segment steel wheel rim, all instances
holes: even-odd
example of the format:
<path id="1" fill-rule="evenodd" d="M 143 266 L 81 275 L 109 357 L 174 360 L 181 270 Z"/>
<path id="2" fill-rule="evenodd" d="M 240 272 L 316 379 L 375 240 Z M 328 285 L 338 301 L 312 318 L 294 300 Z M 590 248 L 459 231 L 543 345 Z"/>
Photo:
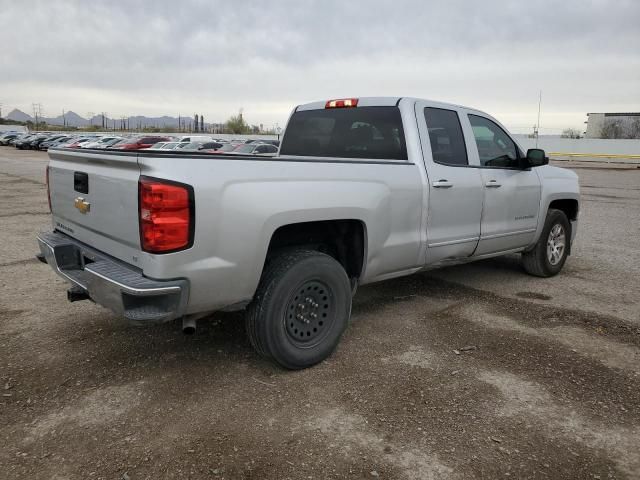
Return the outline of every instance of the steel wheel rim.
<path id="1" fill-rule="evenodd" d="M 554 266 L 560 263 L 564 255 L 566 244 L 566 237 L 565 230 L 561 224 L 555 224 L 550 231 L 547 241 L 547 258 L 550 264 Z"/>
<path id="2" fill-rule="evenodd" d="M 302 348 L 313 347 L 322 341 L 329 333 L 335 319 L 336 306 L 335 297 L 327 284 L 318 280 L 310 280 L 303 283 L 295 289 L 287 303 L 284 315 L 285 330 L 290 341 L 295 345 Z"/>

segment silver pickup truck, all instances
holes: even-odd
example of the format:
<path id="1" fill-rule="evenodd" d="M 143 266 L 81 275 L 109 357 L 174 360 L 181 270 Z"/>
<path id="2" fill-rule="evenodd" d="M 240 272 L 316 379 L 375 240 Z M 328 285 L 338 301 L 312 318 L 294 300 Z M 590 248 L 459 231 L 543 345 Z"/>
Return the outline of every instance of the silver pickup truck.
<path id="1" fill-rule="evenodd" d="M 550 166 L 543 150 L 531 149 L 525 153 L 496 119 L 475 109 L 413 98 L 370 97 L 323 101 L 297 106 L 292 113 L 277 157 L 194 153 L 51 149 L 47 177 L 54 230 L 39 235 L 40 258 L 72 284 L 67 293 L 70 301 L 90 299 L 137 325 L 182 319 L 184 331 L 194 332 L 196 319 L 214 311 L 246 309 L 247 332 L 253 346 L 261 354 L 290 369 L 309 367 L 330 355 L 347 326 L 355 287 L 428 269 L 517 252 L 521 254 L 525 272 L 544 278 L 561 271 L 576 234 L 580 189 L 574 172 Z"/>

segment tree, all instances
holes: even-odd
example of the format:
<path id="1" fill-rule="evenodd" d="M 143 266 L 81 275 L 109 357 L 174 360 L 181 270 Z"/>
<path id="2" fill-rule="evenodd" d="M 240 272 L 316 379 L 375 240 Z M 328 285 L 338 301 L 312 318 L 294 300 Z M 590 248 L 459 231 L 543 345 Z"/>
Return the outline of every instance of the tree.
<path id="1" fill-rule="evenodd" d="M 600 137 L 604 139 L 613 139 L 622 138 L 622 125 L 620 120 L 609 120 L 605 122 L 602 128 Z"/>
<path id="2" fill-rule="evenodd" d="M 581 138 L 580 131 L 574 128 L 568 128 L 562 131 L 561 137 L 564 138 L 578 139 Z"/>
<path id="3" fill-rule="evenodd" d="M 628 126 L 626 134 L 626 138 L 635 139 L 640 139 L 640 118 L 635 118 Z"/>
<path id="4" fill-rule="evenodd" d="M 244 134 L 249 132 L 249 127 L 243 118 L 241 114 L 231 117 L 226 121 L 225 128 L 229 133 L 236 134 Z"/>

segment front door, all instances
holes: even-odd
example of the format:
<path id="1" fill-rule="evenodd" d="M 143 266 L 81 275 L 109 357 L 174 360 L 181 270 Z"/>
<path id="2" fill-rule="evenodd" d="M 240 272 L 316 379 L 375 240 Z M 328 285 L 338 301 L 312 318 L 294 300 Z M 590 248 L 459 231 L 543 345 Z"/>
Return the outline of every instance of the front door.
<path id="1" fill-rule="evenodd" d="M 484 206 L 482 216 L 480 241 L 474 255 L 483 255 L 527 246 L 533 241 L 538 223 L 541 193 L 541 183 L 535 170 L 520 168 L 523 154 L 504 129 L 491 119 L 475 114 L 469 114 L 468 118 L 474 135 L 484 190 Z"/>
<path id="2" fill-rule="evenodd" d="M 427 205 L 428 209 L 427 228 L 427 245 L 426 264 L 433 264 L 446 262 L 468 257 L 473 253 L 479 240 L 483 195 L 482 180 L 479 169 L 469 165 L 469 157 L 458 111 L 450 107 L 442 108 L 428 102 L 416 102 L 416 110 L 423 154 L 429 183 Z"/>

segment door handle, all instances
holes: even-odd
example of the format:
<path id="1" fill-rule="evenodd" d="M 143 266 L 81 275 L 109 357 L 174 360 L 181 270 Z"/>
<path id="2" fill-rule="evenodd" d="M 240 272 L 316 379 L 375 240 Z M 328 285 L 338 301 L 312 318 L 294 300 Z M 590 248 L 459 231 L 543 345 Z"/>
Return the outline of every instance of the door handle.
<path id="1" fill-rule="evenodd" d="M 441 179 L 433 182 L 432 185 L 435 188 L 450 188 L 454 185 L 452 183 L 445 179 Z"/>
<path id="2" fill-rule="evenodd" d="M 490 180 L 484 185 L 488 188 L 498 188 L 502 185 L 495 180 Z"/>

